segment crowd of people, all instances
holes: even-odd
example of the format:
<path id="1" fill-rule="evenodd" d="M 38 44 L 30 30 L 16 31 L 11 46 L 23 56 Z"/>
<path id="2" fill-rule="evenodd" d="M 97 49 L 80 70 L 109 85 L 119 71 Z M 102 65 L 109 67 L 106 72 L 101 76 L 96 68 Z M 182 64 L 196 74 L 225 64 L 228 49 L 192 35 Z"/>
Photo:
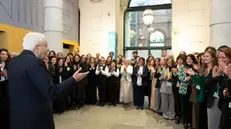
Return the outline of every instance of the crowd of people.
<path id="1" fill-rule="evenodd" d="M 185 129 L 191 128 L 196 129 L 231 129 L 231 79 L 231 49 L 227 46 L 222 46 L 217 49 L 211 46 L 206 48 L 204 52 L 200 53 L 195 53 L 189 54 L 183 51 L 179 53 L 176 57 L 167 54 L 167 49 L 162 48 L 162 57 L 156 59 L 155 55 L 149 55 L 147 59 L 140 57 L 137 51 L 133 51 L 133 59 L 128 59 L 121 55 L 114 57 L 114 53 L 110 52 L 108 58 L 100 57 L 100 52 L 94 57 L 90 54 L 80 56 L 77 48 L 73 53 L 68 53 L 66 57 L 61 53 L 57 53 L 53 50 L 50 51 L 44 61 L 51 76 L 55 84 L 60 83 L 72 76 L 81 66 L 81 72 L 89 72 L 88 76 L 77 83 L 66 95 L 66 92 L 53 100 L 53 107 L 54 113 L 62 113 L 67 110 L 75 110 L 80 108 L 87 104 L 101 106 L 117 106 L 117 104 L 134 105 L 137 110 L 144 110 L 144 96 L 148 96 L 148 109 L 149 109 L 169 120 L 175 120 L 175 124 L 183 124 Z M 5 49 L 0 49 L 0 121 L 6 124 L 9 123 L 9 101 L 7 89 L 8 84 L 7 71 L 7 67 L 11 60 L 18 55 L 10 53 Z"/>

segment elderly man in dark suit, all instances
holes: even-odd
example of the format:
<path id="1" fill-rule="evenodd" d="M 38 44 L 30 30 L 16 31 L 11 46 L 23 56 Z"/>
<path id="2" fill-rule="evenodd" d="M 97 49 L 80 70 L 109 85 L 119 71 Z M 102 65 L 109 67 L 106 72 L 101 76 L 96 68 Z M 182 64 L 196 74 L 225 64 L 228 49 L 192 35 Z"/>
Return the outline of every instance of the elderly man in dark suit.
<path id="1" fill-rule="evenodd" d="M 45 57 L 48 50 L 47 40 L 43 34 L 34 32 L 29 32 L 31 33 L 26 34 L 23 40 L 23 46 L 24 50 L 21 54 L 13 59 L 8 68 L 9 87 L 10 101 L 11 123 L 11 129 L 55 129 L 53 118 L 52 100 L 60 94 L 64 92 L 67 92 L 72 89 L 76 82 L 81 80 L 89 73 L 79 73 L 80 69 L 76 72 L 73 76 L 62 83 L 58 84 L 54 84 L 50 75 L 43 61 Z"/>

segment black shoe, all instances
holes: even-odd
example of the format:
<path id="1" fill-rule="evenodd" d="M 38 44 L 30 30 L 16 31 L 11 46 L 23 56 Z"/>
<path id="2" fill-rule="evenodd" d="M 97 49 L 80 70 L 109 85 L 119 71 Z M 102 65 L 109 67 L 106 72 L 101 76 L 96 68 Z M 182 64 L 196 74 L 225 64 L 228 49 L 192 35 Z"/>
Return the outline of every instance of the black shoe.
<path id="1" fill-rule="evenodd" d="M 161 112 L 156 113 L 160 116 L 162 116 L 164 114 Z"/>
<path id="2" fill-rule="evenodd" d="M 139 109 L 143 110 L 145 108 L 142 107 Z"/>
<path id="3" fill-rule="evenodd" d="M 104 105 L 105 104 L 101 104 L 100 107 L 103 107 Z"/>
<path id="4" fill-rule="evenodd" d="M 116 105 L 118 104 L 113 104 L 114 107 L 118 106 Z"/>
<path id="5" fill-rule="evenodd" d="M 175 124 L 180 124 L 180 118 L 176 118 L 175 120 Z"/>
<path id="6" fill-rule="evenodd" d="M 96 106 L 100 106 L 100 102 L 98 102 L 97 101 Z"/>
<path id="7" fill-rule="evenodd" d="M 111 106 L 113 104 L 109 103 L 108 106 Z"/>
<path id="8" fill-rule="evenodd" d="M 136 106 L 137 111 L 139 109 L 141 108 L 138 106 Z"/>
<path id="9" fill-rule="evenodd" d="M 184 124 L 184 129 L 188 129 L 188 124 Z"/>

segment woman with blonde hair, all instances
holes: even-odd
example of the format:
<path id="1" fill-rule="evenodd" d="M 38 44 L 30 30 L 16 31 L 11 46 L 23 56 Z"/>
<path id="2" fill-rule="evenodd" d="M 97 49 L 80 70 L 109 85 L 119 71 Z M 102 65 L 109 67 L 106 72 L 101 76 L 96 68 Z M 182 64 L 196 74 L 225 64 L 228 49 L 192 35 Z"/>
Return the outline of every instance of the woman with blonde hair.
<path id="1" fill-rule="evenodd" d="M 126 60 L 125 58 L 124 63 L 121 68 L 121 76 L 122 74 L 121 78 L 120 93 L 120 102 L 123 103 L 127 104 L 133 101 L 133 91 L 132 80 L 133 68 L 130 64 L 130 62 L 127 58 Z"/>
<path id="2" fill-rule="evenodd" d="M 155 109 L 155 94 L 156 96 L 155 92 L 156 88 L 155 90 L 156 82 L 156 78 L 154 77 L 156 70 L 155 71 L 155 66 L 154 66 L 155 64 L 155 60 L 153 59 L 151 60 L 150 61 L 150 65 L 149 63 L 150 67 L 149 65 L 151 71 L 150 72 L 151 75 L 150 76 L 152 82 L 151 83 L 151 92 L 150 103 L 149 101 L 150 105 L 150 109 L 155 111 L 156 107 Z"/>

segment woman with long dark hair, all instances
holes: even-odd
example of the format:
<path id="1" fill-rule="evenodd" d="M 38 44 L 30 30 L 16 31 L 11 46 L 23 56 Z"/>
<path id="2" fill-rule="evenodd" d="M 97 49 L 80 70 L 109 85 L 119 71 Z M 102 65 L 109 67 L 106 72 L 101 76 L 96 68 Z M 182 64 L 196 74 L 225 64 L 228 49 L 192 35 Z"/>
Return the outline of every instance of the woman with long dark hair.
<path id="1" fill-rule="evenodd" d="M 85 105 L 86 91 L 86 87 L 88 84 L 88 77 L 85 78 L 78 83 L 79 87 L 78 85 L 78 97 L 79 101 L 80 105 L 79 103 L 79 108 L 83 107 Z M 79 72 L 87 72 L 89 70 L 89 66 L 88 66 L 87 62 L 86 58 L 87 59 L 85 55 L 82 55 L 80 59 L 80 67 L 83 69 Z"/>
<path id="2" fill-rule="evenodd" d="M 182 114 L 183 118 L 184 128 L 187 129 L 190 127 L 188 126 L 192 126 L 192 103 L 190 102 L 191 90 L 192 90 L 191 88 L 193 84 L 193 80 L 192 82 L 191 77 L 188 73 L 185 73 L 185 69 L 188 69 L 193 68 L 193 64 L 197 64 L 197 61 L 194 55 L 192 54 L 188 54 L 186 58 L 186 64 L 181 67 L 179 71 L 178 80 L 179 78 L 180 84 L 179 93 L 180 95 L 182 107 Z"/>
<path id="3" fill-rule="evenodd" d="M 71 104 L 73 107 L 73 109 L 77 109 L 79 107 L 80 103 L 78 98 L 78 94 L 79 82 L 77 82 L 76 86 L 73 87 L 72 91 L 71 95 L 72 93 L 71 98 Z M 82 58 L 78 55 L 74 55 L 73 60 L 73 72 L 76 72 L 80 67 L 80 58 Z"/>
<path id="4" fill-rule="evenodd" d="M 57 58 L 57 62 L 55 66 L 55 71 L 56 75 L 55 73 L 54 83 L 57 84 L 62 83 L 65 79 L 66 78 L 65 75 L 64 64 L 64 60 L 63 58 L 59 58 L 58 60 Z M 56 98 L 55 99 L 53 102 L 53 108 L 55 112 L 55 113 L 59 113 L 59 114 L 63 113 L 66 107 L 66 96 L 63 94 L 60 95 Z"/>
<path id="5" fill-rule="evenodd" d="M 0 49 L 0 127 L 4 129 L 10 129 L 10 107 L 9 100 L 8 83 L 8 79 L 7 75 L 8 65 L 10 61 L 9 53 L 7 49 Z"/>
<path id="6" fill-rule="evenodd" d="M 95 73 L 96 69 L 96 65 L 95 58 L 93 57 L 90 58 L 89 67 L 88 82 L 88 84 L 86 88 L 86 103 L 89 104 L 95 105 L 97 101 L 96 92 L 97 92 L 96 89 L 96 77 Z"/>
<path id="7" fill-rule="evenodd" d="M 192 70 L 186 70 L 186 73 L 190 74 L 192 78 L 198 85 L 199 94 L 197 97 L 198 102 L 200 102 L 200 106 L 199 117 L 200 121 L 199 122 L 199 129 L 205 129 L 203 128 L 214 129 L 218 129 L 219 127 L 221 112 L 218 107 L 219 95 L 218 91 L 219 93 L 220 86 L 217 79 L 220 75 L 221 77 L 221 72 L 216 65 L 217 65 L 217 58 L 216 53 L 213 49 L 206 50 L 204 54 L 204 58 L 203 61 L 204 65 L 201 65 L 204 67 L 202 73 L 199 69 L 199 75 L 198 75 Z M 197 112 L 194 114 L 198 114 Z"/>
<path id="8" fill-rule="evenodd" d="M 48 54 L 48 58 L 52 57 L 56 57 L 56 52 L 53 50 L 51 50 Z"/>

